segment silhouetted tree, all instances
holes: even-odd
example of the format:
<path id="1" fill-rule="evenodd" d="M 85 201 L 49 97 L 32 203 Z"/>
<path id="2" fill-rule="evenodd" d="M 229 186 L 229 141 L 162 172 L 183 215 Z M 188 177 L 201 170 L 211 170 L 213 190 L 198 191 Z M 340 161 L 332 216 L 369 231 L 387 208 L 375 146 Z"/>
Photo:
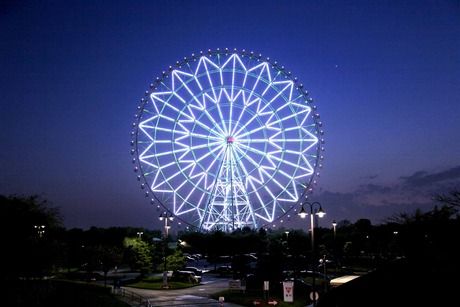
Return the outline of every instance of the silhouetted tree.
<path id="1" fill-rule="evenodd" d="M 448 195 L 443 194 L 439 194 L 435 196 L 435 200 L 442 203 L 443 204 L 460 208 L 460 191 L 456 190 L 449 192 Z"/>
<path id="2" fill-rule="evenodd" d="M 61 220 L 58 209 L 50 207 L 49 203 L 37 196 L 24 197 L 16 196 L 10 196 L 8 197 L 0 195 L 0 211 L 3 218 L 0 224 L 0 230 L 3 235 L 2 261 L 4 269 L 2 273 L 2 277 L 7 278 L 15 278 L 21 276 L 41 275 L 49 273 L 59 257 L 60 242 L 55 239 L 56 232 L 61 228 Z"/>

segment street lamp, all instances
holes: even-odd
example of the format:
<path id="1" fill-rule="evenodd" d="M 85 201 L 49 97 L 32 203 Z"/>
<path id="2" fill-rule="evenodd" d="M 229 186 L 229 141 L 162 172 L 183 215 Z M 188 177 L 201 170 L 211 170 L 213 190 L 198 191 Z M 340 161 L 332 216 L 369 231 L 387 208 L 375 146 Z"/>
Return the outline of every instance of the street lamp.
<path id="1" fill-rule="evenodd" d="M 337 251 L 336 234 L 336 229 L 337 223 L 334 219 L 332 222 L 333 230 L 333 235 L 334 233 L 333 240 L 334 238 L 333 243 L 334 259 L 335 265 L 335 273 L 336 275 L 338 270 L 337 265 Z"/>
<path id="2" fill-rule="evenodd" d="M 285 233 L 286 237 L 286 244 L 289 245 L 288 240 L 289 242 L 289 233 L 291 232 L 288 231 L 283 232 Z"/>
<path id="3" fill-rule="evenodd" d="M 173 217 L 172 213 L 165 212 L 161 214 L 160 213 L 159 219 L 160 221 L 164 221 L 164 234 L 165 238 L 167 238 L 169 234 L 169 229 L 172 227 L 168 225 L 168 221 L 171 221 L 171 223 L 174 219 L 174 215 Z"/>
<path id="4" fill-rule="evenodd" d="M 337 223 L 334 219 L 332 223 L 334 235 L 334 242 L 336 238 L 336 229 Z"/>
<path id="5" fill-rule="evenodd" d="M 164 241 L 163 248 L 164 266 L 163 279 L 163 283 L 162 287 L 165 288 L 169 288 L 167 279 L 166 260 L 166 246 L 169 233 L 169 230 L 172 226 L 168 225 L 168 221 L 172 222 L 174 218 L 172 214 L 172 213 L 165 212 L 160 214 L 159 219 L 160 221 L 164 221 Z"/>
<path id="6" fill-rule="evenodd" d="M 43 225 L 34 225 L 34 227 L 36 230 L 39 238 L 42 238 L 45 232 L 45 227 L 47 226 Z"/>
<path id="7" fill-rule="evenodd" d="M 304 205 L 308 205 L 310 208 L 310 221 L 311 243 L 312 259 L 313 267 L 313 271 L 312 269 L 313 274 L 312 283 L 312 293 L 313 306 L 316 306 L 316 302 L 315 279 L 316 270 L 315 265 L 316 263 L 314 259 L 315 259 L 315 254 L 314 231 L 314 216 L 315 214 L 320 218 L 324 217 L 325 213 L 326 214 L 322 208 L 321 204 L 318 202 L 309 203 L 311 202 L 304 202 L 306 203 L 302 204 L 300 212 L 298 214 L 303 220 L 309 214 L 304 210 Z M 317 206 L 318 208 L 314 214 L 314 207 Z"/>
<path id="8" fill-rule="evenodd" d="M 140 240 L 143 234 L 143 232 L 137 232 L 137 235 Z"/>

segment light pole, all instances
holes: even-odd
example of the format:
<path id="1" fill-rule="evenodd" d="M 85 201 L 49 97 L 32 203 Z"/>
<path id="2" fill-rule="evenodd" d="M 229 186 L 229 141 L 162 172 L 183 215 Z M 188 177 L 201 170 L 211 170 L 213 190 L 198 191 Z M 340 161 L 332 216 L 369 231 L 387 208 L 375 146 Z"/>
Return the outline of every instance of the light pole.
<path id="1" fill-rule="evenodd" d="M 332 223 L 334 235 L 334 242 L 336 239 L 336 229 L 337 223 L 334 219 Z"/>
<path id="2" fill-rule="evenodd" d="M 137 232 L 137 235 L 140 240 L 143 234 L 143 232 Z"/>
<path id="3" fill-rule="evenodd" d="M 337 274 L 337 265 L 338 267 L 337 260 L 337 251 L 336 234 L 336 229 L 337 223 L 334 219 L 332 222 L 333 230 L 333 235 L 334 233 L 333 240 L 333 249 L 334 253 L 335 271 L 336 276 Z"/>
<path id="4" fill-rule="evenodd" d="M 314 214 L 315 214 L 320 218 L 324 217 L 325 213 L 322 208 L 321 204 L 318 202 L 309 203 L 311 202 L 305 202 L 302 206 L 300 212 L 297 214 L 304 219 L 309 214 L 304 210 L 304 205 L 308 205 L 310 208 L 310 222 L 311 244 L 312 261 L 313 265 L 312 270 L 313 275 L 312 282 L 312 293 L 311 297 L 313 302 L 313 306 L 316 306 L 316 300 L 317 300 L 315 288 L 315 280 L 316 268 L 315 254 L 314 231 Z M 316 206 L 318 207 L 317 211 L 314 213 L 314 207 Z"/>
<path id="5" fill-rule="evenodd" d="M 174 219 L 174 215 L 173 217 L 172 213 L 165 212 L 161 214 L 160 213 L 159 219 L 160 221 L 164 221 L 164 232 L 165 238 L 167 238 L 169 234 L 169 230 L 171 227 L 172 226 L 168 225 L 168 221 L 171 221 L 171 223 Z"/>
<path id="6" fill-rule="evenodd" d="M 169 288 L 167 279 L 166 260 L 166 246 L 169 233 L 169 229 L 172 227 L 168 225 L 168 221 L 172 222 L 174 218 L 172 214 L 172 213 L 165 212 L 161 214 L 160 213 L 159 219 L 160 221 L 164 221 L 164 237 L 163 248 L 164 266 L 163 279 L 163 283 L 162 287 L 165 288 Z"/>
<path id="7" fill-rule="evenodd" d="M 285 244 L 286 242 L 286 252 L 289 256 L 289 231 L 285 231 L 286 239 Z"/>

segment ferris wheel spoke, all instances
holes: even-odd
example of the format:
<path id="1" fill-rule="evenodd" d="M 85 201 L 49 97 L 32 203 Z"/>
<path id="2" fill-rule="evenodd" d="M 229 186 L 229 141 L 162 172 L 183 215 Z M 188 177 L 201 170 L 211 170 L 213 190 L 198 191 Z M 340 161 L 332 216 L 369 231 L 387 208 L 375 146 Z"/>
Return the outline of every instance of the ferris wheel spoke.
<path id="1" fill-rule="evenodd" d="M 264 178 L 262 177 L 262 173 L 264 173 L 268 178 L 272 177 L 266 170 L 266 166 L 262 165 L 260 164 L 262 163 L 258 163 L 248 155 L 244 154 L 244 153 L 240 148 L 236 147 L 236 148 L 239 152 L 243 153 L 244 158 L 252 164 L 259 173 L 261 177 L 261 182 L 263 182 Z"/>
<path id="2" fill-rule="evenodd" d="M 193 120 L 193 116 L 190 115 L 184 112 L 178 108 L 174 106 L 168 101 L 163 99 L 159 99 L 158 97 L 153 94 L 151 94 L 151 98 L 153 101 L 157 101 L 168 107 L 177 113 L 189 119 L 189 120 Z M 181 96 L 176 95 L 172 92 L 168 92 L 173 95 L 172 96 L 180 98 L 179 97 Z M 184 103 L 186 103 L 182 98 L 178 99 L 180 100 Z"/>
<path id="3" fill-rule="evenodd" d="M 178 120 L 178 124 L 183 130 L 183 131 L 175 129 L 167 128 L 156 126 L 145 125 L 145 124 L 141 125 L 140 127 L 144 133 L 151 137 L 150 134 L 144 129 L 146 128 L 153 129 L 151 130 L 158 131 L 167 132 L 172 134 L 176 133 L 188 136 L 193 136 L 205 139 L 209 139 L 220 140 L 222 139 L 219 134 L 214 133 L 216 136 L 205 135 L 193 132 L 191 132 L 179 121 Z M 206 130 L 212 132 L 210 128 L 207 126 L 203 124 L 200 125 Z M 155 141 L 157 140 L 152 140 Z"/>
<path id="4" fill-rule="evenodd" d="M 293 163 L 285 159 L 282 159 L 274 155 L 276 153 L 280 153 L 284 152 L 288 153 L 301 155 L 301 153 L 296 151 L 288 150 L 277 150 L 275 151 L 274 151 L 266 153 L 265 154 L 269 159 L 273 159 L 283 164 L 285 164 L 293 167 L 302 169 L 303 170 L 308 171 L 310 170 L 298 164 Z M 249 148 L 248 146 L 243 145 L 241 146 Z M 253 150 L 256 151 L 258 150 L 251 149 L 247 149 L 253 151 Z M 261 154 L 260 150 L 259 153 L 260 154 Z"/>
<path id="5" fill-rule="evenodd" d="M 262 63 L 247 71 L 245 76 L 244 83 L 245 84 L 246 82 L 248 73 L 249 73 L 261 67 L 260 71 L 250 92 L 250 94 L 248 98 L 248 100 L 250 100 L 255 91 L 255 90 L 259 83 L 264 72 L 267 74 L 268 80 L 271 84 L 271 77 L 270 72 L 268 67 L 268 63 Z"/>
<path id="6" fill-rule="evenodd" d="M 196 183 L 196 184 L 190 191 L 187 195 L 182 201 L 182 204 L 175 210 L 180 211 L 188 202 L 188 200 L 193 193 L 196 189 L 196 186 L 200 184 L 204 177 L 204 175 L 199 178 L 199 179 Z"/>
<path id="7" fill-rule="evenodd" d="M 219 133 L 226 135 L 225 126 L 223 123 L 223 119 L 219 105 L 217 103 L 217 107 L 219 114 L 219 116 L 221 120 L 221 125 L 219 125 L 208 111 L 206 108 L 204 111 L 204 113 L 209 120 L 213 123 L 215 128 L 219 131 Z M 213 131 L 212 129 L 208 128 L 209 129 L 212 131 Z M 218 135 L 219 134 L 215 133 L 216 134 Z"/>
<path id="8" fill-rule="evenodd" d="M 272 108 L 272 103 L 276 101 L 279 97 L 283 95 L 283 93 L 289 89 L 291 94 L 292 93 L 292 82 L 290 81 L 281 81 L 279 82 L 272 82 L 268 84 L 265 90 L 262 94 L 262 96 L 267 100 L 263 99 L 263 101 L 267 101 L 266 102 L 262 108 L 258 108 L 258 114 L 263 114 L 266 108 Z M 267 93 L 270 89 L 274 90 L 276 94 L 272 97 L 268 97 Z M 280 84 L 284 84 L 287 82 L 286 86 L 280 90 L 276 89 L 275 85 Z M 285 103 L 289 104 L 291 95 L 290 93 L 288 97 L 281 100 Z"/>
<path id="9" fill-rule="evenodd" d="M 213 134 L 217 137 L 221 136 L 220 135 L 208 126 L 201 121 L 199 120 L 194 119 L 193 122 L 196 126 L 197 125 Z M 206 110 L 205 109 L 205 114 L 208 114 Z"/>
<path id="10" fill-rule="evenodd" d="M 303 113 L 309 112 L 306 110 L 302 110 L 296 113 L 293 113 L 277 120 L 272 122 L 270 120 L 267 124 L 269 127 L 284 121 L 288 121 L 287 120 L 297 116 Z"/>
<path id="11" fill-rule="evenodd" d="M 224 89 L 220 89 L 219 95 L 218 98 L 216 105 L 218 112 L 220 123 L 222 130 L 225 135 L 228 135 L 227 126 L 226 128 L 225 122 L 225 118 L 222 112 L 220 105 L 220 103 L 224 94 Z"/>
<path id="12" fill-rule="evenodd" d="M 268 153 L 271 153 L 269 152 L 264 152 L 253 147 L 245 145 L 246 144 L 239 144 L 239 146 L 240 146 L 248 151 L 252 152 L 259 155 L 263 158 L 267 158 L 270 159 L 270 157 L 268 157 Z M 242 152 L 243 152 L 242 150 L 238 148 Z M 244 157 L 247 155 L 243 155 Z"/>
<path id="13" fill-rule="evenodd" d="M 195 137 L 200 139 L 209 140 L 222 141 L 222 138 L 206 135 L 205 135 L 198 133 L 187 131 L 186 131 L 175 130 L 170 132 L 181 134 L 184 136 L 180 138 L 189 137 Z"/>
<path id="14" fill-rule="evenodd" d="M 152 190 L 154 190 L 160 187 L 166 183 L 169 183 L 171 179 L 175 178 L 175 177 L 183 172 L 183 170 L 185 170 L 193 166 L 193 164 L 190 164 L 186 166 L 172 175 L 162 181 L 156 185 L 154 186 L 152 186 Z M 172 189 L 173 191 L 175 190 L 173 189 Z"/>
<path id="15" fill-rule="evenodd" d="M 195 72 L 195 76 L 199 75 L 199 70 L 203 68 L 204 68 L 210 87 L 209 87 L 213 93 L 215 100 L 217 97 L 214 85 L 212 81 L 211 74 L 211 70 L 209 70 L 208 65 L 212 66 L 215 70 L 220 72 L 220 70 L 219 66 L 214 63 L 206 57 L 204 56 L 202 57 L 201 57 L 199 61 Z"/>
<path id="16" fill-rule="evenodd" d="M 213 153 L 219 149 L 221 150 L 216 154 L 216 156 L 215 157 L 206 169 L 206 174 L 209 173 L 210 170 L 213 166 L 215 162 L 221 160 L 221 156 L 225 153 L 225 146 L 222 144 L 221 146 L 217 147 L 216 148 L 212 150 L 212 154 Z"/>
<path id="17" fill-rule="evenodd" d="M 185 88 L 192 98 L 197 104 L 199 109 L 201 110 L 204 108 L 200 101 L 198 100 L 196 96 L 193 92 L 187 85 L 187 83 L 183 81 L 183 80 L 180 76 L 180 74 L 182 74 L 189 77 L 189 78 L 193 78 L 195 77 L 191 74 L 185 73 L 178 70 L 173 70 L 172 74 L 173 78 L 172 80 L 173 84 L 173 91 L 176 92 L 175 79 L 179 80 L 179 81 L 184 88 Z M 176 95 L 180 96 L 179 94 Z"/>
<path id="18" fill-rule="evenodd" d="M 246 186 L 249 181 L 250 186 L 252 187 L 252 191 L 251 192 L 255 194 L 260 203 L 263 203 L 262 198 L 259 193 L 257 188 L 255 186 L 253 181 L 255 181 L 261 184 L 261 181 L 258 181 L 256 178 L 249 174 L 249 173 L 244 165 L 245 164 L 240 161 L 242 160 L 237 160 L 238 162 L 239 167 L 242 169 L 244 174 L 245 174 L 246 180 Z M 265 206 L 263 209 L 266 213 L 268 216 L 268 211 Z M 239 150 L 238 148 L 233 148 L 231 149 L 240 151 Z"/>
<path id="19" fill-rule="evenodd" d="M 203 111 L 203 112 L 206 116 L 206 117 L 213 125 L 218 131 L 219 132 L 216 132 L 212 129 L 208 127 L 207 129 L 211 131 L 214 134 L 219 135 L 226 134 L 226 132 L 221 128 L 225 128 L 225 126 L 221 127 L 216 121 L 213 116 L 209 112 L 207 107 L 205 107 Z M 206 105 L 206 99 L 210 100 L 211 101 L 213 105 L 215 105 L 218 110 L 219 114 L 219 118 L 222 124 L 223 120 L 223 116 L 220 109 L 219 104 L 219 99 L 221 98 L 214 99 L 208 95 L 206 94 L 204 95 L 203 96 L 203 105 Z"/>
<path id="20" fill-rule="evenodd" d="M 181 210 L 182 208 L 188 200 L 188 199 L 193 193 L 196 189 L 196 188 L 204 178 L 205 183 L 207 179 L 207 174 L 216 160 L 218 160 L 218 158 L 217 158 L 220 154 L 217 155 L 217 156 L 205 171 L 195 175 L 193 178 L 199 178 L 198 182 L 194 183 L 192 189 L 187 196 L 183 201 L 182 205 L 177 208 L 177 210 Z M 223 145 L 213 149 L 207 156 L 218 150 L 220 148 L 222 153 L 222 151 L 224 146 Z M 200 197 L 200 204 L 204 195 L 204 193 L 201 198 Z M 195 167 L 197 163 L 195 163 L 193 167 Z M 203 160 L 206 157 L 202 157 Z M 203 184 L 206 186 L 206 183 Z"/>
<path id="21" fill-rule="evenodd" d="M 244 125 L 242 125 L 234 134 L 235 136 L 242 137 L 247 135 L 248 134 L 239 135 L 242 131 L 250 125 L 254 120 L 258 118 L 261 114 L 262 113 L 258 112 L 254 114 L 253 115 Z M 266 115 L 271 114 L 270 119 L 272 115 L 273 117 L 273 113 L 268 112 L 263 114 Z M 260 129 L 258 131 L 263 129 L 266 127 L 262 126 L 259 126 Z"/>
<path id="22" fill-rule="evenodd" d="M 273 159 L 283 164 L 286 164 L 296 168 L 298 168 L 307 172 L 311 172 L 311 169 L 302 166 L 298 164 L 295 164 L 291 162 L 273 155 L 269 152 L 270 153 L 265 153 L 259 150 L 243 145 L 242 146 L 246 148 L 247 148 L 247 150 L 257 153 L 260 155 L 265 156 L 268 160 L 274 164 L 271 160 L 272 159 Z M 259 165 L 251 158 L 247 156 L 245 157 L 254 164 L 254 166 L 258 168 L 260 170 L 264 170 L 268 168 L 265 166 Z M 281 173 L 281 172 L 288 178 L 292 178 L 292 176 L 286 173 L 279 169 L 276 171 Z M 287 150 L 284 151 L 286 152 L 295 154 L 299 154 L 299 152 Z M 267 174 L 266 175 L 270 177 L 266 171 L 263 172 Z"/>
<path id="23" fill-rule="evenodd" d="M 260 126 L 256 128 L 244 133 L 240 135 L 237 134 L 236 137 L 238 137 L 239 140 L 241 137 L 245 137 L 259 131 L 266 129 L 266 127 L 264 126 Z"/>
<path id="24" fill-rule="evenodd" d="M 239 122 L 240 123 L 247 107 L 247 106 L 248 105 L 244 104 L 242 109 L 239 115 L 237 121 L 236 119 L 236 123 L 233 128 L 234 129 L 230 129 L 230 131 L 231 131 L 229 135 L 236 135 L 236 133 L 235 132 L 238 126 L 239 125 L 237 125 Z"/>
<path id="25" fill-rule="evenodd" d="M 279 143 L 277 142 L 286 143 L 297 143 L 306 141 L 304 139 L 296 138 L 287 139 L 275 138 L 270 138 L 272 137 L 265 139 L 242 139 L 238 138 L 238 143 L 244 143 L 242 144 L 249 143 L 268 143 L 272 142 Z"/>
<path id="26" fill-rule="evenodd" d="M 149 150 L 150 150 L 150 147 L 145 150 L 141 156 L 143 157 L 141 158 L 150 158 L 166 156 L 179 153 L 187 152 L 203 148 L 212 147 L 221 143 L 223 142 L 219 141 L 218 141 L 207 144 L 203 144 L 191 146 L 186 145 L 181 143 L 177 141 L 173 143 L 182 146 L 182 148 L 166 151 L 165 151 L 158 153 L 155 152 L 149 155 L 144 154 Z M 161 168 L 164 166 L 160 167 Z"/>
<path id="27" fill-rule="evenodd" d="M 203 160 L 212 154 L 216 151 L 221 147 L 224 147 L 224 145 L 222 145 L 215 147 L 215 148 L 204 155 L 197 159 L 196 160 L 197 163 Z M 216 158 L 217 160 L 217 157 Z"/>
<path id="28" fill-rule="evenodd" d="M 205 136 L 206 138 L 221 139 L 221 135 L 215 131 L 205 124 L 200 121 L 196 120 L 193 121 L 194 124 L 199 126 L 205 130 L 213 134 L 215 136 Z M 184 124 L 184 123 L 179 120 L 178 122 L 177 120 L 177 125 L 181 127 L 183 131 L 179 132 L 181 130 L 175 130 L 172 132 L 185 133 L 190 133 L 190 130 L 194 131 L 194 127 L 192 127 L 192 129 L 187 128 Z"/>

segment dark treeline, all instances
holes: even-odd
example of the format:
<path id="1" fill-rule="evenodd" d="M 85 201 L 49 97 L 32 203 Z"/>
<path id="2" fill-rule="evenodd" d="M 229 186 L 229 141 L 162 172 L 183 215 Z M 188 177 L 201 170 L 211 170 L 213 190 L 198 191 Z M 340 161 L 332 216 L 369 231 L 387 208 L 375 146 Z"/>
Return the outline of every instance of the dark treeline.
<path id="1" fill-rule="evenodd" d="M 338 223 L 335 234 L 332 228 L 321 228 L 315 229 L 315 259 L 319 259 L 325 256 L 330 260 L 332 266 L 345 270 L 349 267 L 375 268 L 395 259 L 406 258 L 413 262 L 427 263 L 434 270 L 459 270 L 459 258 L 458 246 L 460 234 L 460 220 L 455 207 L 446 205 L 424 213 L 417 211 L 412 214 L 399 214 L 387 219 L 385 223 L 378 225 L 372 225 L 368 219 L 360 219 L 353 223 L 345 220 Z M 276 231 L 262 229 L 257 231 L 249 229 L 243 229 L 230 233 L 217 232 L 209 233 L 183 233 L 180 238 L 187 242 L 187 252 L 192 253 L 200 253 L 208 256 L 210 260 L 217 260 L 222 256 L 235 256 L 253 253 L 257 256 L 261 275 L 272 274 L 274 278 L 281 276 L 283 271 L 289 270 L 294 272 L 307 269 L 312 269 L 313 259 L 311 252 L 310 235 L 302 230 L 281 229 Z"/>
<path id="2" fill-rule="evenodd" d="M 389 218 L 382 224 L 374 225 L 367 219 L 361 219 L 353 223 L 345 220 L 338 222 L 335 233 L 332 228 L 319 228 L 315 230 L 315 255 L 312 255 L 310 238 L 308 232 L 301 230 L 284 229 L 272 230 L 243 228 L 232 233 L 216 232 L 205 233 L 193 232 L 180 232 L 177 238 L 169 238 L 170 243 L 178 241 L 184 244 L 167 245 L 160 230 L 153 231 L 141 228 L 122 227 L 79 229 L 64 229 L 58 210 L 51 208 L 47 202 L 37 197 L 10 197 L 0 196 L 0 207 L 4 221 L 0 225 L 5 243 L 2 252 L 4 263 L 3 279 L 50 276 L 61 274 L 70 277 L 77 272 L 102 272 L 105 276 L 108 271 L 123 267 L 145 274 L 163 269 L 165 254 L 167 270 L 177 269 L 185 264 L 185 255 L 201 254 L 214 269 L 224 262 L 230 262 L 234 278 L 243 278 L 249 274 L 255 275 L 258 279 L 279 282 L 289 272 L 294 276 L 303 270 L 322 270 L 317 259 L 327 259 L 327 269 L 329 274 L 347 274 L 359 268 L 369 269 L 384 266 L 396 259 L 403 259 L 427 271 L 443 274 L 460 273 L 459 254 L 460 219 L 458 213 L 458 192 L 438 198 L 439 206 L 428 212 L 401 213 Z"/>
<path id="3" fill-rule="evenodd" d="M 1 252 L 5 263 L 2 279 L 14 279 L 20 277 L 32 277 L 49 276 L 58 273 L 68 273 L 76 271 L 84 271 L 90 273 L 96 271 L 101 271 L 105 273 L 122 265 L 126 265 L 135 270 L 145 273 L 151 272 L 155 263 L 160 263 L 160 248 L 152 243 L 154 238 L 161 237 L 161 232 L 139 228 L 125 227 L 99 228 L 93 227 L 87 230 L 77 229 L 64 229 L 58 209 L 51 208 L 47 202 L 35 196 L 30 197 L 0 196 L 0 208 L 3 219 L 0 228 L 4 236 L 4 247 Z"/>

